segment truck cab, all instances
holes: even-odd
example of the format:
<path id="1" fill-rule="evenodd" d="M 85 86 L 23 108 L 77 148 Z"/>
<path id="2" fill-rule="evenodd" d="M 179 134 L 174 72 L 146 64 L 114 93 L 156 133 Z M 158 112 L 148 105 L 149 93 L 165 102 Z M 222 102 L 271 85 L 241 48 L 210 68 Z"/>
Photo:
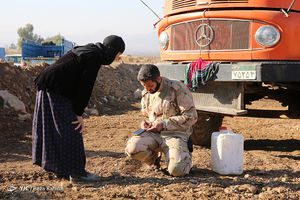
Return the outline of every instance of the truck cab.
<path id="1" fill-rule="evenodd" d="M 22 62 L 22 54 L 10 54 L 5 56 L 5 60 L 6 62 L 10 62 L 14 64 L 16 66 L 21 66 Z"/>

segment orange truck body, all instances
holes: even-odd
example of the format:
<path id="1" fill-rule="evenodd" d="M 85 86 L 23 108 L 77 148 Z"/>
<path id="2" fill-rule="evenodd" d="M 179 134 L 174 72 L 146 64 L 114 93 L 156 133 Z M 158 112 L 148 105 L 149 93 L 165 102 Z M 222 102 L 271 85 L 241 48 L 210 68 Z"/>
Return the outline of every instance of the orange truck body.
<path id="1" fill-rule="evenodd" d="M 289 13 L 289 17 L 286 17 L 284 13 L 279 9 L 288 9 L 292 1 L 288 0 L 259 0 L 235 1 L 191 0 L 192 1 L 166 0 L 165 5 L 164 19 L 160 22 L 158 31 L 159 35 L 163 31 L 167 31 L 170 36 L 169 44 L 167 50 L 161 50 L 161 56 L 163 60 L 188 60 L 192 61 L 201 58 L 207 60 L 221 60 L 225 61 L 242 60 L 300 60 L 300 43 L 300 1 L 296 1 Z M 218 28 L 215 32 L 215 38 L 211 45 L 211 50 L 209 47 L 201 49 L 194 41 L 194 34 L 195 30 L 202 22 L 209 23 L 217 23 Z M 269 47 L 264 47 L 258 44 L 254 37 L 255 33 L 261 25 L 274 25 L 280 32 L 280 40 L 275 46 Z M 235 49 L 229 46 L 240 41 L 234 41 L 237 36 L 233 34 L 240 34 L 240 39 L 244 39 L 243 44 L 236 44 L 237 47 L 242 46 L 242 49 Z M 183 34 L 180 36 L 173 36 L 172 31 L 186 31 L 189 35 Z M 233 33 L 228 29 L 239 29 L 239 25 L 241 33 Z M 183 45 L 175 45 L 180 42 L 191 43 L 185 46 Z M 176 6 L 176 2 L 181 4 Z M 229 22 L 234 22 L 237 20 L 235 24 Z M 187 50 L 186 46 L 191 48 Z M 208 4 L 200 4 L 206 2 Z"/>
<path id="2" fill-rule="evenodd" d="M 297 96 L 300 88 L 300 0 L 165 0 L 164 15 L 159 23 L 158 32 L 159 37 L 163 32 L 167 33 L 168 41 L 165 47 L 160 49 L 161 59 L 166 62 L 159 67 L 163 75 L 175 79 L 183 80 L 183 66 L 187 63 L 193 62 L 201 58 L 206 61 L 213 61 L 220 62 L 219 71 L 215 80 L 209 82 L 212 86 L 210 90 L 204 92 L 213 94 L 219 89 L 219 85 L 232 87 L 233 83 L 238 86 L 239 104 L 232 109 L 243 111 L 245 108 L 245 103 L 249 103 L 248 99 L 249 93 L 267 91 L 266 93 L 260 93 L 261 96 L 269 95 L 270 87 L 264 87 L 265 84 L 280 85 L 286 87 L 278 93 L 285 92 L 293 97 Z M 274 45 L 266 46 L 261 45 L 257 40 L 255 36 L 260 27 L 270 25 L 278 30 L 280 38 Z M 256 72 L 255 78 L 251 80 L 245 78 L 237 79 L 229 76 L 233 71 L 240 68 L 246 70 L 250 68 Z M 216 108 L 207 110 L 221 111 L 220 113 L 230 114 L 247 113 L 245 112 L 228 112 L 224 109 L 217 108 L 222 104 L 215 103 L 210 106 Z M 208 102 L 208 100 L 201 100 L 201 95 L 196 96 L 195 101 L 199 101 Z M 294 105 L 294 101 L 288 100 L 286 105 Z M 199 103 L 199 110 L 205 106 L 205 103 Z M 270 97 L 278 95 L 273 93 Z M 282 102 L 283 100 L 279 98 L 275 98 Z M 195 92 L 201 93 L 201 89 Z M 182 76 L 179 76 L 179 70 Z M 251 92 L 248 90 L 251 86 Z M 215 99 L 211 101 L 219 101 Z M 298 104 L 296 108 L 300 107 Z"/>

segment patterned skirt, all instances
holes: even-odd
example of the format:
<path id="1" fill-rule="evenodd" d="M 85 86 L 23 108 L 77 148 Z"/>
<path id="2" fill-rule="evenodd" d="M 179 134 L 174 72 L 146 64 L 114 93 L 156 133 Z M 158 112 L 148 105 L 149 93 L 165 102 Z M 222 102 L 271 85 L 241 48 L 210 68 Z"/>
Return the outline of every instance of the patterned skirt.
<path id="1" fill-rule="evenodd" d="M 44 170 L 67 176 L 73 174 L 85 174 L 85 169 L 86 159 L 84 150 L 83 139 L 79 129 L 75 131 L 75 127 L 79 124 L 72 124 L 73 121 L 77 121 L 77 117 L 73 111 L 71 102 L 65 97 L 58 94 L 55 94 L 43 91 L 37 91 L 36 102 L 33 120 L 32 137 L 32 163 L 41 166 Z"/>

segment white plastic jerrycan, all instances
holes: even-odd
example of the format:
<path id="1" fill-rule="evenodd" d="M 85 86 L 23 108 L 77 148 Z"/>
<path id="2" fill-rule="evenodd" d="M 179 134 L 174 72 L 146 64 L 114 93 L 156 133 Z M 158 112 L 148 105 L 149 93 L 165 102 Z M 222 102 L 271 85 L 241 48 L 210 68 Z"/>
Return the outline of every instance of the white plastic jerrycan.
<path id="1" fill-rule="evenodd" d="M 244 143 L 244 139 L 243 135 L 234 133 L 230 130 L 225 127 L 220 127 L 219 132 L 213 132 L 211 138 L 211 164 L 212 170 L 220 174 L 224 174 L 225 175 L 230 174 L 234 174 L 238 175 L 243 173 L 243 157 Z"/>

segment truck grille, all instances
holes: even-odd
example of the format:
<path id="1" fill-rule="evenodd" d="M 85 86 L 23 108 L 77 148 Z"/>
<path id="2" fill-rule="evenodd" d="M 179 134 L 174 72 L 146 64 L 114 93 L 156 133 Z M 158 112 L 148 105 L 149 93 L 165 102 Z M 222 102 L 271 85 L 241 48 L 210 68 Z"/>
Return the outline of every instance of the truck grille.
<path id="1" fill-rule="evenodd" d="M 245 20 L 221 19 L 209 19 L 211 20 L 203 19 L 205 20 L 190 21 L 188 22 L 175 24 L 171 26 L 171 40 L 170 46 L 171 50 L 176 51 L 187 51 L 200 50 L 204 51 L 237 50 L 242 50 L 249 49 L 249 36 L 250 22 Z M 204 25 L 208 27 L 204 35 L 211 39 L 209 43 L 207 39 L 203 39 L 196 41 L 196 31 L 198 30 L 197 39 L 201 35 L 201 31 L 199 27 Z M 208 28 L 214 32 L 212 33 L 209 32 Z"/>
<path id="2" fill-rule="evenodd" d="M 195 6 L 196 4 L 196 0 L 173 0 L 172 3 L 172 9 L 174 10 L 188 7 Z"/>

